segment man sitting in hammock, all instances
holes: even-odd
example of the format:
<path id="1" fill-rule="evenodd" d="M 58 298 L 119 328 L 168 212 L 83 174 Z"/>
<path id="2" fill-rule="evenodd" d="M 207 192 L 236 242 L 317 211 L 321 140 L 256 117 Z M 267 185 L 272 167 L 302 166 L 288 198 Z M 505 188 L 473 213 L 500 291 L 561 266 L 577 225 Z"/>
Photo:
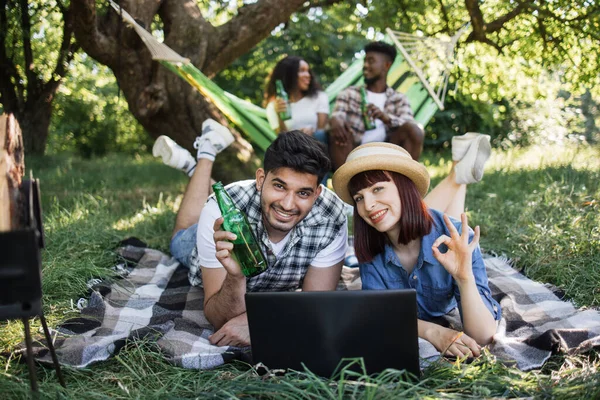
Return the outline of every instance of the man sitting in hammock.
<path id="1" fill-rule="evenodd" d="M 256 179 L 232 183 L 225 188 L 239 209 L 245 212 L 269 265 L 266 271 L 254 277 L 246 278 L 231 253 L 234 234 L 220 230 L 223 220 L 214 196 L 210 196 L 212 166 L 216 155 L 233 142 L 234 138 L 227 128 L 210 119 L 203 123 L 203 135 L 197 138 L 194 148 L 198 148 L 197 165 L 188 151 L 182 148 L 166 136 L 159 137 L 153 148 L 153 155 L 162 157 L 166 164 L 186 171 L 191 177 L 178 213 L 171 242 L 171 254 L 184 265 L 190 268 L 189 276 L 191 284 L 204 287 L 204 314 L 217 331 L 208 339 L 215 345 L 245 346 L 250 343 L 244 296 L 247 291 L 287 291 L 299 289 L 310 291 L 335 290 L 339 280 L 347 246 L 347 226 L 344 203 L 330 190 L 319 184 L 330 168 L 330 162 L 323 147 L 316 139 L 297 130 L 280 134 L 265 152 L 264 167 L 256 170 Z"/>
<path id="2" fill-rule="evenodd" d="M 415 120 L 406 96 L 387 86 L 387 78 L 388 72 L 396 57 L 396 47 L 383 42 L 371 42 L 364 47 L 365 55 L 363 67 L 363 74 L 366 87 L 368 116 L 375 122 L 375 129 L 366 130 L 363 118 L 361 90 L 360 86 L 351 86 L 340 93 L 337 97 L 330 121 L 331 129 L 329 136 L 329 149 L 334 171 L 340 167 L 354 148 L 364 143 L 385 141 L 399 145 L 407 150 L 414 160 L 418 160 L 422 150 L 424 138 L 424 133 L 422 128 Z"/>

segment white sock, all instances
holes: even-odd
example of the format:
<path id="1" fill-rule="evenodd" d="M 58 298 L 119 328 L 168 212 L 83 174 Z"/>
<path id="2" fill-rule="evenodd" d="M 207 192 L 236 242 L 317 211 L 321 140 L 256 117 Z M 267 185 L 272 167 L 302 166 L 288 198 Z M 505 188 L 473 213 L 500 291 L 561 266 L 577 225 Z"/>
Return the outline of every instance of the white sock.
<path id="1" fill-rule="evenodd" d="M 209 140 L 204 140 L 198 149 L 197 155 L 197 159 L 202 159 L 200 158 L 209 159 L 210 161 L 214 161 L 217 153 L 217 150 L 212 144 Z"/>

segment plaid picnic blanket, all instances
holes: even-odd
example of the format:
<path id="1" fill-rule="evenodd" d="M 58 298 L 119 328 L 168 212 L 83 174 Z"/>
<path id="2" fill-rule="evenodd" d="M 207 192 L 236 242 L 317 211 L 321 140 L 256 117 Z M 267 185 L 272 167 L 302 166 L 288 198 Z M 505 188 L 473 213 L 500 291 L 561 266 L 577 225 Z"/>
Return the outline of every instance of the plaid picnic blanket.
<path id="1" fill-rule="evenodd" d="M 162 252 L 148 248 L 127 245 L 117 251 L 129 264 L 119 264 L 119 268 L 128 276 L 122 279 L 100 282 L 94 286 L 86 306 L 78 318 L 70 319 L 56 328 L 56 350 L 60 363 L 76 367 L 85 367 L 94 362 L 108 359 L 122 348 L 128 340 L 143 338 L 155 343 L 168 361 L 183 368 L 200 369 L 212 368 L 235 359 L 251 363 L 250 348 L 220 347 L 211 345 L 207 338 L 213 332 L 212 327 L 203 314 L 203 292 L 201 288 L 189 286 L 187 270 Z M 514 362 L 522 370 L 538 369 L 552 354 L 560 352 L 578 353 L 600 345 L 600 313 L 594 309 L 578 310 L 569 302 L 560 300 L 553 288 L 530 280 L 511 267 L 506 259 L 498 257 L 486 257 L 485 262 L 493 295 L 502 305 L 503 316 L 490 349 L 499 359 Z M 343 275 L 337 290 L 360 290 L 360 279 L 357 269 L 344 267 Z M 431 344 L 421 339 L 419 343 L 422 366 L 438 358 L 439 354 Z M 33 349 L 39 361 L 52 362 L 42 342 Z M 457 322 L 455 318 L 450 324 L 456 327 Z"/>

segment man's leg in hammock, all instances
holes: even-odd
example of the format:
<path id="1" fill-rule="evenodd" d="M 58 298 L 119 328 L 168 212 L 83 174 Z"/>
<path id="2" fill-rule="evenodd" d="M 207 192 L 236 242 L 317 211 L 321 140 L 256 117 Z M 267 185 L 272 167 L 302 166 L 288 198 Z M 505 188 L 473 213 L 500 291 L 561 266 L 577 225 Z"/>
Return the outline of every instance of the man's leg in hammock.
<path id="1" fill-rule="evenodd" d="M 389 136 L 388 140 L 389 142 L 400 146 L 407 150 L 414 160 L 418 161 L 423 148 L 424 138 L 424 132 L 421 126 L 415 122 L 407 122 L 399 127 L 391 128 L 389 131 Z"/>

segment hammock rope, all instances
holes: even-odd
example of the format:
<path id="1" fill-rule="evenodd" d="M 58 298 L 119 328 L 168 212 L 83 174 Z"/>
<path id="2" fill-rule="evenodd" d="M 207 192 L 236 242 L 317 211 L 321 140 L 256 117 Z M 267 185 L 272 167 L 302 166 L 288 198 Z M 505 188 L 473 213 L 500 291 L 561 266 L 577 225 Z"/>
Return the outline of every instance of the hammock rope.
<path id="1" fill-rule="evenodd" d="M 395 45 L 400 51 L 408 64 L 411 66 L 423 85 L 437 105 L 440 110 L 444 110 L 444 102 L 447 91 L 448 82 L 451 70 L 454 63 L 454 50 L 459 39 L 470 25 L 467 24 L 454 34 L 449 40 L 431 37 L 420 36 L 403 32 L 397 31 L 387 28 L 386 32 Z"/>

